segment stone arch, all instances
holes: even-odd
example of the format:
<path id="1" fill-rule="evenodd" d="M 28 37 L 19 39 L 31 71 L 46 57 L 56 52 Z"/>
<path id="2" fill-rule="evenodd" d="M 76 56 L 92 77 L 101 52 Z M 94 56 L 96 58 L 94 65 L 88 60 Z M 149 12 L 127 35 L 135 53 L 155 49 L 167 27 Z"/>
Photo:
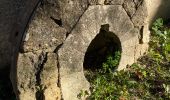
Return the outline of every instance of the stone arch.
<path id="1" fill-rule="evenodd" d="M 63 96 L 64 100 L 69 100 L 69 98 L 76 99 L 77 95 L 82 90 L 86 90 L 88 91 L 90 86 L 83 73 L 83 67 L 84 57 L 88 47 L 92 41 L 100 31 L 101 25 L 109 24 L 110 26 L 109 31 L 113 32 L 119 39 L 121 43 L 121 46 L 122 50 L 120 62 L 118 67 L 118 71 L 126 67 L 126 65 L 134 63 L 136 54 L 135 55 L 136 49 L 136 47 L 139 43 L 138 36 L 138 32 L 134 27 L 132 22 L 127 14 L 123 8 L 119 5 L 109 5 L 105 6 L 97 5 L 95 6 L 90 6 L 83 15 L 75 27 L 69 35 L 65 41 L 62 47 L 58 50 L 60 69 L 60 79 L 61 89 Z"/>

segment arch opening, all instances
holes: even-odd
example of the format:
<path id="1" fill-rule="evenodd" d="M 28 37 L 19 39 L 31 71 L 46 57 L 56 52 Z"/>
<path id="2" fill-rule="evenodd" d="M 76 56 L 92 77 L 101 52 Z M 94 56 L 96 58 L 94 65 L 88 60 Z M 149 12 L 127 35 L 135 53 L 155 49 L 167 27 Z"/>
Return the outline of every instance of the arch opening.
<path id="1" fill-rule="evenodd" d="M 119 39 L 113 32 L 109 31 L 109 24 L 104 24 L 103 26 L 102 24 L 99 32 L 96 36 L 91 42 L 87 49 L 86 53 L 85 54 L 84 61 L 83 65 L 85 70 L 87 69 L 88 71 L 88 69 L 93 70 L 100 69 L 102 66 L 103 62 L 106 62 L 108 56 L 112 56 L 113 57 L 115 56 L 115 52 L 120 51 L 120 54 L 122 50 L 121 45 L 121 43 Z"/>

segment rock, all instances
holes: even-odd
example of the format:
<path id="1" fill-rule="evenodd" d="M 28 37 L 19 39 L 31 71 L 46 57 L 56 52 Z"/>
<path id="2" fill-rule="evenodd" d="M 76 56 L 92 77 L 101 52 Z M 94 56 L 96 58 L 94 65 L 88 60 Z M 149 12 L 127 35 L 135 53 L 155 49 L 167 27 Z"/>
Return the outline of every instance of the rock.
<path id="1" fill-rule="evenodd" d="M 58 76 L 57 59 L 57 55 L 53 53 L 47 53 L 40 51 L 38 52 L 32 53 L 32 52 L 21 54 L 19 56 L 18 62 L 17 79 L 18 79 L 17 86 L 19 93 L 19 99 L 24 100 L 34 100 L 42 98 L 45 98 L 45 100 L 60 100 L 61 96 L 59 87 L 58 86 Z"/>
<path id="2" fill-rule="evenodd" d="M 40 6 L 38 13 L 43 13 L 46 17 L 50 18 L 51 17 L 55 19 L 60 20 L 61 18 L 60 10 L 58 9 L 60 9 L 59 6 L 58 1 L 56 0 L 44 0 Z"/>
<path id="3" fill-rule="evenodd" d="M 47 58 L 47 60 L 45 64 L 44 65 L 43 69 L 41 71 L 40 76 L 41 82 L 41 86 L 44 87 L 44 94 L 45 100 L 61 100 L 60 88 L 58 86 L 59 82 L 58 84 L 59 81 L 58 76 L 59 78 L 58 68 L 57 55 L 53 53 L 48 53 Z"/>
<path id="4" fill-rule="evenodd" d="M 130 17 L 131 18 L 136 12 L 137 5 L 135 4 L 134 0 L 125 0 L 123 6 L 127 13 Z"/>
<path id="5" fill-rule="evenodd" d="M 61 100 L 60 88 L 55 84 L 51 84 L 53 85 L 48 86 L 44 91 L 45 98 L 43 99 L 48 100 Z"/>
<path id="6" fill-rule="evenodd" d="M 41 76 L 41 84 L 45 85 L 43 86 L 45 87 L 51 84 L 58 83 L 58 70 L 57 66 L 58 68 L 57 63 L 57 55 L 53 53 L 48 53 L 46 60 L 46 62 L 45 62 L 42 70 L 41 71 L 40 78 Z"/>
<path id="7" fill-rule="evenodd" d="M 39 69 L 39 65 L 43 62 L 44 54 L 42 52 L 38 52 L 34 53 L 30 52 L 31 53 L 19 54 L 18 60 L 17 73 L 17 84 L 18 94 L 15 95 L 18 95 L 19 99 L 23 100 L 27 100 L 27 99 L 31 100 L 35 100 L 36 96 L 35 93 L 36 95 L 37 89 L 36 91 L 37 81 L 37 77 L 36 75 Z"/>
<path id="8" fill-rule="evenodd" d="M 145 0 L 139 0 L 142 2 L 139 2 L 138 7 L 135 13 L 132 18 L 132 21 L 136 27 L 140 27 L 145 25 L 146 23 L 146 19 L 148 15 L 147 7 L 146 4 Z M 144 21 L 144 19 L 145 19 L 145 20 Z"/>
<path id="9" fill-rule="evenodd" d="M 61 43 L 65 40 L 66 34 L 66 30 L 55 23 L 54 19 L 50 18 L 49 15 L 45 14 L 48 11 L 40 9 L 39 9 L 36 14 L 30 25 L 25 38 L 24 41 L 22 49 L 23 49 L 23 52 L 28 52 L 32 51 L 43 50 L 43 49 L 49 52 L 49 51 L 52 52 L 55 50 L 58 45 L 63 44 Z"/>
<path id="10" fill-rule="evenodd" d="M 148 52 L 149 44 L 147 43 L 142 43 L 144 44 L 140 44 L 136 46 L 136 50 L 135 53 L 136 51 L 135 58 L 136 62 L 138 58 L 141 57 Z"/>
<path id="11" fill-rule="evenodd" d="M 143 36 L 142 39 L 142 43 L 145 43 L 143 44 L 147 43 L 146 44 L 149 43 L 150 39 L 150 33 L 149 28 L 149 24 L 144 24 L 146 25 L 141 28 L 143 28 L 142 31 L 143 34 L 141 35 Z"/>
<path id="12" fill-rule="evenodd" d="M 67 32 L 70 33 L 70 32 L 74 27 L 79 20 L 80 18 L 86 10 L 88 7 L 88 0 L 58 0 L 58 3 L 60 8 L 60 12 L 62 20 L 62 24 L 65 29 L 66 27 Z"/>

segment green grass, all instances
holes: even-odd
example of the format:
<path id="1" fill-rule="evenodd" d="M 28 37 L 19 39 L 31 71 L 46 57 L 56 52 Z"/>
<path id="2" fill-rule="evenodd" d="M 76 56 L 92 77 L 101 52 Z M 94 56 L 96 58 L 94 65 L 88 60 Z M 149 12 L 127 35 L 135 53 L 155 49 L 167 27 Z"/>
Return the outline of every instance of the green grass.
<path id="1" fill-rule="evenodd" d="M 157 19 L 153 24 L 150 44 L 149 53 L 141 58 L 140 58 L 138 62 L 128 67 L 126 70 L 116 71 L 116 69 L 120 59 L 120 51 L 118 51 L 113 55 L 115 56 L 109 55 L 106 60 L 103 64 L 102 68 L 95 71 L 90 71 L 89 69 L 89 73 L 87 76 L 91 85 L 91 94 L 89 97 L 90 100 L 140 100 L 138 99 L 147 100 L 170 100 L 170 30 L 164 23 L 163 19 Z"/>

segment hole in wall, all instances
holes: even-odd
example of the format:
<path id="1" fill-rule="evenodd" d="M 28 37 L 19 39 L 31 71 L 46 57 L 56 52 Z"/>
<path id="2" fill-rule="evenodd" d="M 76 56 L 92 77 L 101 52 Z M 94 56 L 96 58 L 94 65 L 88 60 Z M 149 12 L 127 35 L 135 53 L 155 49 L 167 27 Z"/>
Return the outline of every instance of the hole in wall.
<path id="1" fill-rule="evenodd" d="M 19 32 L 15 32 L 15 36 L 16 38 L 19 34 Z"/>
<path id="2" fill-rule="evenodd" d="M 55 23 L 61 27 L 62 25 L 62 20 L 60 18 L 59 20 L 54 18 L 55 17 L 50 17 Z"/>
<path id="3" fill-rule="evenodd" d="M 140 33 L 139 44 L 143 44 L 143 35 L 144 31 L 142 30 L 144 30 L 144 26 L 142 26 L 140 30 Z"/>
<path id="4" fill-rule="evenodd" d="M 107 57 L 107 55 L 113 55 L 114 57 L 114 53 L 117 51 L 121 51 L 119 52 L 123 51 L 121 49 L 121 43 L 119 39 L 113 32 L 109 31 L 109 24 L 103 24 L 105 25 L 101 25 L 100 31 L 96 36 L 91 42 L 85 54 L 83 66 L 84 66 L 85 70 L 87 69 L 94 70 L 98 69 L 102 67 L 102 63 L 106 61 Z"/>

